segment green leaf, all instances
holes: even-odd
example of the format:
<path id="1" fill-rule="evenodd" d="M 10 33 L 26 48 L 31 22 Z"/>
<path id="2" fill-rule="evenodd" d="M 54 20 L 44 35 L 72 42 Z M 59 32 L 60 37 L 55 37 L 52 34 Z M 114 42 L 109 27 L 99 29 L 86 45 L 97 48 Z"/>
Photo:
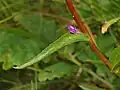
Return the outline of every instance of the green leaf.
<path id="1" fill-rule="evenodd" d="M 113 72 L 120 76 L 120 46 L 116 48 L 112 51 L 112 53 L 110 57 L 110 61 L 111 61 L 113 66 L 112 67 L 112 72 Z"/>
<path id="2" fill-rule="evenodd" d="M 42 48 L 44 48 L 49 44 L 58 38 L 58 34 L 56 30 L 57 30 L 57 26 L 55 21 L 53 20 L 48 20 L 40 16 L 40 14 L 34 14 L 24 15 L 25 14 L 21 15 L 15 17 L 16 21 L 20 22 L 18 23 L 20 24 L 29 32 L 33 33 L 35 35 L 40 39 L 38 40 L 42 42 L 39 43 L 43 44 Z"/>
<path id="3" fill-rule="evenodd" d="M 27 34 L 23 32 L 22 32 L 18 30 L 22 30 L 20 29 L 7 28 L 7 31 L 5 27 L 2 32 L 2 28 L 0 28 L 1 32 L 0 30 L 0 39 L 1 37 L 0 44 L 0 53 L 1 59 L 0 57 L 0 62 L 3 62 L 3 69 L 5 69 L 5 70 L 9 69 L 14 65 L 19 65 L 24 63 L 32 57 L 36 55 L 39 52 L 40 48 L 40 44 L 39 46 L 38 42 L 35 41 L 27 37 L 31 37 L 31 34 Z M 21 34 L 23 33 L 24 35 Z M 24 37 L 21 36 L 26 36 Z M 20 32 L 22 33 L 19 33 Z M 18 33 L 20 34 L 17 34 Z M 15 35 L 16 34 L 18 35 Z"/>
<path id="4" fill-rule="evenodd" d="M 9 69 L 15 65 L 19 65 L 23 64 L 29 60 L 33 57 L 35 56 L 44 48 L 50 43 L 55 40 L 59 36 L 56 33 L 57 27 L 56 29 L 56 24 L 54 20 L 47 20 L 41 17 L 39 14 L 23 15 L 20 14 L 15 17 L 16 21 L 24 27 L 24 29 L 17 28 L 1 27 L 0 28 L 0 39 L 1 37 L 0 44 L 0 53 L 1 59 L 0 57 L 0 62 L 3 62 L 3 67 L 5 70 Z"/>
<path id="5" fill-rule="evenodd" d="M 73 72 L 74 70 L 75 72 L 76 66 L 77 65 L 72 65 L 71 63 L 71 65 L 67 63 L 62 62 L 58 62 L 60 63 L 57 63 L 46 68 L 42 71 L 40 72 L 38 78 L 39 78 L 39 82 L 40 81 L 53 80 L 55 78 L 59 78 L 65 76 L 71 76 Z"/>
<path id="6" fill-rule="evenodd" d="M 106 35 L 98 36 L 96 39 L 97 46 L 100 50 L 101 51 L 104 53 L 105 53 L 106 57 L 107 56 L 111 55 L 111 51 L 113 50 L 116 43 L 112 36 L 108 35 L 110 34 L 104 34 Z M 106 44 L 106 42 L 107 42 L 107 43 Z"/>
<path id="7" fill-rule="evenodd" d="M 60 78 L 62 75 L 59 74 L 54 72 L 55 73 L 50 72 L 52 73 L 49 72 L 41 71 L 38 76 L 39 81 L 40 81 L 53 80 L 55 78 Z"/>
<path id="8" fill-rule="evenodd" d="M 56 72 L 59 73 L 64 73 L 62 74 L 67 73 L 69 75 L 71 75 L 72 71 L 72 69 L 77 65 L 71 65 L 67 63 L 63 62 L 58 62 L 60 63 L 55 64 L 44 69 L 46 71 Z"/>
<path id="9" fill-rule="evenodd" d="M 117 22 L 120 18 L 120 17 L 116 17 L 118 18 L 115 18 L 106 22 L 102 27 L 102 31 L 101 29 L 102 34 L 103 34 L 108 31 L 108 28 L 113 24 Z"/>
<path id="10" fill-rule="evenodd" d="M 42 60 L 44 58 L 48 56 L 61 48 L 72 43 L 80 41 L 89 41 L 89 38 L 85 35 L 81 33 L 82 34 L 73 34 L 67 33 L 65 34 L 58 39 L 52 43 L 40 53 L 36 56 L 34 57 L 28 62 L 20 66 L 16 67 L 13 68 L 17 69 L 21 69 L 31 65 Z"/>

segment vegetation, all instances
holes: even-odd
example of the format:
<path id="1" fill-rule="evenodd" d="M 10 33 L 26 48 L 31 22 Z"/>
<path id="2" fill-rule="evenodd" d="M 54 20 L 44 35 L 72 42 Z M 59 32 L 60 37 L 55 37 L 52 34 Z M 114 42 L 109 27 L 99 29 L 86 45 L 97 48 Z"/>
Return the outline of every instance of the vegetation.
<path id="1" fill-rule="evenodd" d="M 90 31 L 94 36 L 96 44 L 94 43 L 97 49 L 104 55 L 106 59 L 111 64 L 108 69 L 106 62 L 102 62 L 102 58 L 92 49 L 90 42 L 91 39 L 89 35 L 82 32 L 75 34 L 71 34 L 66 27 L 67 24 L 74 22 L 73 17 L 65 1 L 72 1 L 70 0 L 0 0 L 0 68 L 0 90 L 120 90 L 120 85 L 119 87 L 120 80 L 119 75 L 120 77 L 120 45 L 119 47 L 120 41 L 120 29 L 119 31 L 120 24 L 119 20 L 120 10 L 120 0 L 72 0 L 75 7 L 86 27 L 88 24 Z M 80 26 L 74 23 L 76 28 Z"/>

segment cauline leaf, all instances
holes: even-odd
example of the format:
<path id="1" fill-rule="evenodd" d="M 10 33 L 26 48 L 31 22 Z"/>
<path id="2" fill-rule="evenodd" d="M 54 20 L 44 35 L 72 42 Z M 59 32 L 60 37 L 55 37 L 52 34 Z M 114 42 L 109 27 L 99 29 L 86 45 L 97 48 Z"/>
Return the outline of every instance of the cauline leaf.
<path id="1" fill-rule="evenodd" d="M 78 33 L 74 34 L 67 33 L 65 34 L 52 43 L 40 53 L 36 56 L 34 57 L 30 60 L 28 60 L 30 61 L 22 65 L 15 67 L 13 68 L 17 69 L 21 69 L 31 65 L 40 61 L 44 58 L 50 55 L 58 50 L 63 47 L 67 45 L 71 44 L 75 42 L 82 41 L 89 41 L 89 37 L 86 35 L 82 33 L 78 34 L 76 34 Z"/>

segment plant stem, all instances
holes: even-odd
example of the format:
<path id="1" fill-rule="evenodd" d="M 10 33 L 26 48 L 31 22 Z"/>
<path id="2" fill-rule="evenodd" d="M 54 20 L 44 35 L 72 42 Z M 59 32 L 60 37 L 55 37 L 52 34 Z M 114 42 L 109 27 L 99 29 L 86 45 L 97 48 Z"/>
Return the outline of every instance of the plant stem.
<path id="1" fill-rule="evenodd" d="M 84 67 L 82 68 L 94 77 L 106 85 L 113 90 L 114 90 L 112 85 L 108 82 L 100 77 L 92 71 Z"/>
<path id="2" fill-rule="evenodd" d="M 109 61 L 100 51 L 96 46 L 96 43 L 94 37 L 91 32 L 88 28 L 88 26 L 84 24 L 81 20 L 81 17 L 80 19 L 78 12 L 77 14 L 76 10 L 73 5 L 71 0 L 66 0 L 66 3 L 69 9 L 72 14 L 74 19 L 78 25 L 78 26 L 80 29 L 80 31 L 84 33 L 89 35 L 90 39 L 89 43 L 90 43 L 91 48 L 100 58 L 104 63 L 106 65 L 111 69 L 112 67 L 112 65 Z"/>
<path id="3" fill-rule="evenodd" d="M 0 24 L 1 24 L 13 18 L 15 15 L 11 15 L 13 16 L 10 16 L 4 19 L 0 20 Z"/>

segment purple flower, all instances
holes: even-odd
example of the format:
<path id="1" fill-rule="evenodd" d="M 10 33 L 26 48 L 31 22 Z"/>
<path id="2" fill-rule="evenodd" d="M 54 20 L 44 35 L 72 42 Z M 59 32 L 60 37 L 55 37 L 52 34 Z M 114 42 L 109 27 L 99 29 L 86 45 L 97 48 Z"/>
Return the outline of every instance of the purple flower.
<path id="1" fill-rule="evenodd" d="M 66 26 L 70 33 L 76 34 L 74 33 L 80 33 L 78 29 L 74 26 L 70 25 L 68 25 Z"/>

